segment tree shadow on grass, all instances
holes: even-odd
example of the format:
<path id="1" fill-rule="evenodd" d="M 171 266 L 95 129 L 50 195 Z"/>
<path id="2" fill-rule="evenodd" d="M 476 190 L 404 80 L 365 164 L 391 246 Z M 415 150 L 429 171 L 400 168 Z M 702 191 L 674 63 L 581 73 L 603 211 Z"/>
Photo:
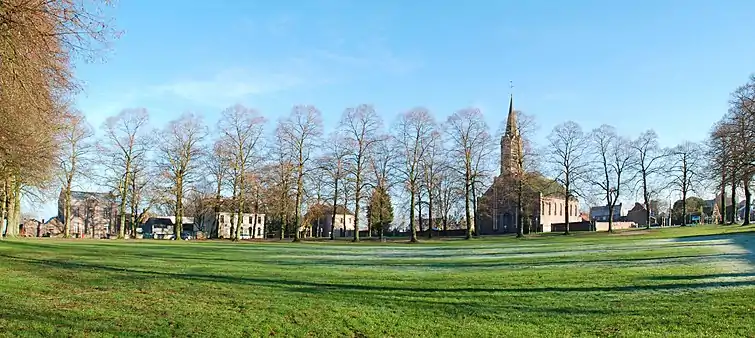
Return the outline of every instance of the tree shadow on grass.
<path id="1" fill-rule="evenodd" d="M 741 258 L 747 261 L 751 266 L 751 268 L 755 269 L 755 233 L 749 232 L 744 233 L 726 234 L 700 235 L 675 238 L 673 241 L 687 243 L 701 243 L 701 245 L 729 244 L 737 246 L 747 252 L 746 254 L 740 254 Z M 718 243 L 708 244 L 709 241 L 722 241 L 725 243 Z"/>
<path id="2" fill-rule="evenodd" d="M 321 289 L 330 289 L 340 291 L 358 291 L 385 292 L 402 291 L 415 293 L 464 292 L 487 294 L 505 292 L 538 293 L 548 292 L 552 293 L 565 292 L 626 292 L 649 291 L 666 291 L 722 287 L 731 287 L 754 286 L 755 282 L 751 281 L 693 282 L 619 286 L 551 286 L 511 287 L 493 286 L 489 288 L 473 287 L 446 288 L 442 287 L 429 288 L 388 285 L 350 284 L 293 280 L 281 278 L 257 277 L 246 277 L 210 274 L 176 273 L 106 266 L 99 264 L 71 262 L 18 257 L 0 254 L 5 259 L 26 264 L 70 270 L 88 270 L 109 272 L 114 273 L 113 277 L 139 280 L 145 277 L 221 283 L 227 283 L 235 285 L 255 285 L 276 288 L 285 288 L 294 291 L 301 291 Z"/>

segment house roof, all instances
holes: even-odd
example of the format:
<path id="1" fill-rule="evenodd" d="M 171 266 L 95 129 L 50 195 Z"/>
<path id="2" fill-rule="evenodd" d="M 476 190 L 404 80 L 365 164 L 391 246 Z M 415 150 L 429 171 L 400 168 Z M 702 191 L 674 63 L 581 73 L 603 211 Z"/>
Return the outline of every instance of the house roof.
<path id="1" fill-rule="evenodd" d="M 324 204 L 314 204 L 308 208 L 307 215 L 313 212 L 317 212 L 319 213 L 333 215 L 333 206 Z M 342 205 L 336 205 L 336 209 L 335 215 L 341 215 L 345 214 L 348 215 L 354 215 L 349 209 Z"/>
<path id="2" fill-rule="evenodd" d="M 93 199 L 103 203 L 108 203 L 112 202 L 112 195 L 108 193 L 89 192 L 81 191 L 71 191 L 71 196 L 72 200 L 82 200 Z M 61 195 L 63 195 L 65 191 L 61 190 Z"/>
<path id="3" fill-rule="evenodd" d="M 609 212 L 609 206 L 595 206 L 590 208 L 590 215 L 594 215 L 596 214 L 603 215 L 603 214 L 607 215 Z M 622 205 L 623 204 L 619 203 L 614 206 L 614 212 L 615 214 L 618 210 L 618 215 L 621 215 Z"/>
<path id="4" fill-rule="evenodd" d="M 628 211 L 630 212 L 645 211 L 646 210 L 644 206 L 641 203 L 637 202 L 636 202 L 633 208 L 630 210 Z"/>
<path id="5" fill-rule="evenodd" d="M 147 222 L 148 223 L 150 224 L 171 225 L 175 224 L 175 216 L 157 216 L 153 217 L 150 217 Z M 182 223 L 185 224 L 192 224 L 195 222 L 194 221 L 193 217 L 183 217 L 182 219 Z"/>

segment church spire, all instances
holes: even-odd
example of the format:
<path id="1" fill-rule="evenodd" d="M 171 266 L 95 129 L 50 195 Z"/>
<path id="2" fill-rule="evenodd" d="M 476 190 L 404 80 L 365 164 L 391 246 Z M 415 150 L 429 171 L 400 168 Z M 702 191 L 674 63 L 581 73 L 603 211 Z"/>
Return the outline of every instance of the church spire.
<path id="1" fill-rule="evenodd" d="M 516 135 L 517 133 L 516 118 L 516 112 L 514 112 L 514 95 L 510 95 L 509 98 L 509 116 L 507 120 L 506 121 L 506 135 L 509 136 Z"/>
<path id="2" fill-rule="evenodd" d="M 516 113 L 513 107 L 513 93 L 510 97 L 509 109 L 505 134 L 508 136 L 512 136 L 518 134 L 518 129 L 517 124 Z"/>

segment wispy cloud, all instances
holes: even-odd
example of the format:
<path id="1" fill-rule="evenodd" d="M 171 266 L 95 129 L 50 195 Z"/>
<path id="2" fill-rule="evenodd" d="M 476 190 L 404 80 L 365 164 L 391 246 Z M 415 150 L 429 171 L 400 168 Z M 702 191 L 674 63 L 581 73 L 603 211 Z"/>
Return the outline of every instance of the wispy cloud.
<path id="1" fill-rule="evenodd" d="M 265 74 L 260 72 L 256 73 L 241 69 L 224 70 L 213 77 L 208 78 L 175 80 L 164 84 L 154 86 L 148 89 L 146 94 L 153 97 L 157 96 L 172 95 L 178 98 L 206 105 L 226 105 L 231 102 L 252 96 L 270 94 L 301 86 L 307 83 L 307 77 L 300 75 L 282 72 Z"/>

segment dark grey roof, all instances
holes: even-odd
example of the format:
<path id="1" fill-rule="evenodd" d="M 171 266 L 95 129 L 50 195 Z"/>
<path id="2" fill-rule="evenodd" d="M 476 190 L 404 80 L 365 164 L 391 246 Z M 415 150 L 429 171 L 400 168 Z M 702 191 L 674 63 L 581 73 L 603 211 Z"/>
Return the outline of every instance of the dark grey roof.
<path id="1" fill-rule="evenodd" d="M 110 194 L 106 193 L 88 192 L 80 191 L 71 191 L 71 198 L 74 200 L 78 200 L 95 199 L 101 202 L 107 203 L 111 202 Z"/>

